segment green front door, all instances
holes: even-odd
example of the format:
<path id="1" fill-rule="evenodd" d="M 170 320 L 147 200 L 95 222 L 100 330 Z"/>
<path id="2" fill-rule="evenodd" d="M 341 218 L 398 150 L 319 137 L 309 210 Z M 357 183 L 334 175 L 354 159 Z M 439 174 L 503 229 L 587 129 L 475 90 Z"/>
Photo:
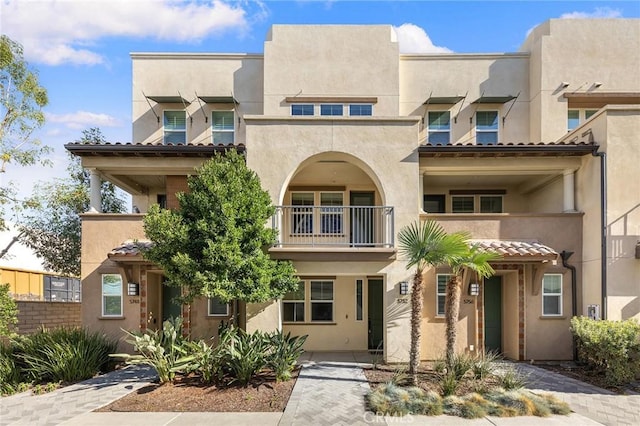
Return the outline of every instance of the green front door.
<path id="1" fill-rule="evenodd" d="M 368 350 L 383 350 L 383 345 L 384 332 L 383 323 L 383 279 L 368 279 Z"/>
<path id="2" fill-rule="evenodd" d="M 485 321 L 484 336 L 485 351 L 494 351 L 502 354 L 502 279 L 498 275 L 484 280 L 484 313 Z"/>
<path id="3" fill-rule="evenodd" d="M 169 286 L 162 282 L 162 320 L 163 322 L 170 318 L 176 318 L 181 316 L 181 305 L 174 300 L 181 295 L 181 287 Z"/>

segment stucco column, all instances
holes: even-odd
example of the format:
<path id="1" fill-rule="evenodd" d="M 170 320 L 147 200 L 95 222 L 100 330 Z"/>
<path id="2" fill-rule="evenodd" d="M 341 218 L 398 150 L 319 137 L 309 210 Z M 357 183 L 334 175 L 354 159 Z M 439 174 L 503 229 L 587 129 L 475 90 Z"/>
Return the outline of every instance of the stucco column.
<path id="1" fill-rule="evenodd" d="M 575 170 L 565 170 L 563 174 L 563 202 L 564 212 L 575 212 Z"/>
<path id="2" fill-rule="evenodd" d="M 90 201 L 89 212 L 96 213 L 101 213 L 101 179 L 96 169 L 90 169 Z"/>

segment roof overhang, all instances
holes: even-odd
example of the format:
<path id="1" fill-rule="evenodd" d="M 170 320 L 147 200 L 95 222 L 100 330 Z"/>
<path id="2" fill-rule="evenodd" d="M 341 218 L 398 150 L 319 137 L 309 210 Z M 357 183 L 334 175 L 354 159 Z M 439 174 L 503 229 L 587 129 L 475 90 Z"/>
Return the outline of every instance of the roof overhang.
<path id="1" fill-rule="evenodd" d="M 544 262 L 557 261 L 559 254 L 552 248 L 536 241 L 497 240 L 489 239 L 474 239 L 470 241 L 471 245 L 478 247 L 479 250 L 486 252 L 492 252 L 500 255 L 503 261 L 514 262 Z"/>
<path id="2" fill-rule="evenodd" d="M 421 145 L 418 149 L 419 157 L 488 157 L 531 156 L 582 156 L 597 151 L 598 145 L 590 143 L 549 143 L 545 144 L 511 143 L 498 143 L 500 144 L 482 145 L 469 144 L 467 145 L 456 144 L 436 145 L 429 144 Z"/>
<path id="3" fill-rule="evenodd" d="M 218 152 L 223 153 L 231 150 L 235 150 L 239 152 L 244 152 L 246 147 L 242 144 L 232 145 L 192 144 L 167 144 L 109 143 L 94 144 L 90 143 L 70 143 L 65 145 L 66 149 L 73 154 L 81 157 L 86 156 L 106 156 L 139 157 L 211 157 Z"/>
<path id="4" fill-rule="evenodd" d="M 582 92 L 578 93 L 564 92 L 563 97 L 568 100 L 569 108 L 601 108 L 607 105 L 615 105 L 640 104 L 640 92 Z"/>

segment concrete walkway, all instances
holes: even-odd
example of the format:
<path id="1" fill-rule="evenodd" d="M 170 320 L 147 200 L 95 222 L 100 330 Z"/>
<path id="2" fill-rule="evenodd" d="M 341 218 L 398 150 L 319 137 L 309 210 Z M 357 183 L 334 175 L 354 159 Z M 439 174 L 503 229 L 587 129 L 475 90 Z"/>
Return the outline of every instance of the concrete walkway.
<path id="1" fill-rule="evenodd" d="M 0 398 L 0 425 L 56 425 L 111 426 L 201 425 L 221 424 L 230 425 L 384 425 L 402 424 L 431 425 L 512 425 L 516 426 L 541 425 L 552 426 L 603 425 L 640 425 L 640 395 L 618 395 L 555 373 L 525 364 L 518 364 L 518 368 L 530 376 L 530 388 L 535 391 L 551 392 L 569 404 L 575 412 L 569 416 L 498 418 L 491 417 L 469 420 L 447 416 L 430 417 L 424 416 L 386 417 L 365 411 L 364 396 L 370 388 L 361 369 L 372 361 L 367 353 L 306 353 L 301 361 L 304 365 L 284 413 L 126 413 L 92 412 L 96 409 L 148 384 L 155 376 L 149 368 L 139 367 L 122 370 L 38 396 L 26 393 Z"/>

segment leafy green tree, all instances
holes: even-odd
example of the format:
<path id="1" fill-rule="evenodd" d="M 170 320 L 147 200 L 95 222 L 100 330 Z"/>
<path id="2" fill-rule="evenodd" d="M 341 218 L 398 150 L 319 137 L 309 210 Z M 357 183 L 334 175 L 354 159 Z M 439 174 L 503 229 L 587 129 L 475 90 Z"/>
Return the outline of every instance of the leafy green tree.
<path id="1" fill-rule="evenodd" d="M 154 245 L 144 253 L 145 257 L 163 268 L 168 284 L 183 287 L 183 300 L 188 301 L 200 296 L 215 297 L 224 302 L 235 300 L 250 302 L 263 302 L 281 297 L 285 293 L 295 290 L 299 281 L 291 262 L 272 260 L 266 251 L 276 241 L 276 231 L 264 226 L 275 211 L 267 192 L 262 189 L 259 178 L 246 165 L 243 157 L 234 151 L 229 151 L 225 155 L 217 154 L 198 169 L 196 175 L 188 177 L 189 192 L 177 193 L 179 210 L 162 210 L 155 204 L 144 218 L 144 231 Z"/>
<path id="2" fill-rule="evenodd" d="M 427 268 L 449 263 L 451 259 L 464 256 L 468 249 L 467 244 L 467 235 L 461 233 L 447 234 L 437 222 L 431 221 L 412 223 L 401 229 L 398 235 L 400 254 L 407 259 L 407 269 L 416 268 L 412 281 L 411 300 L 411 332 L 409 373 L 414 384 L 417 384 L 417 377 L 420 360 L 420 347 L 423 305 L 423 275 Z"/>
<path id="3" fill-rule="evenodd" d="M 21 241 L 34 250 L 36 254 L 42 258 L 45 268 L 64 274 L 80 276 L 81 232 L 80 214 L 87 212 L 90 206 L 90 174 L 82 168 L 79 157 L 70 155 L 70 162 L 67 168 L 70 177 L 39 184 L 26 204 L 28 208 L 20 222 Z M 103 182 L 101 187 L 102 203 L 102 211 L 106 213 L 121 213 L 125 211 L 125 202 L 120 197 L 115 186 L 108 182 Z M 75 142 L 89 142 L 97 143 L 106 142 L 99 128 L 92 128 L 83 131 L 83 137 Z"/>
<path id="4" fill-rule="evenodd" d="M 45 120 L 42 108 L 48 104 L 47 90 L 39 84 L 37 73 L 29 68 L 23 57 L 23 51 L 22 46 L 5 35 L 0 35 L 0 175 L 5 172 L 7 165 L 11 163 L 21 165 L 32 165 L 40 161 L 50 152 L 50 148 L 41 144 L 38 140 L 32 137 L 33 132 L 44 124 Z M 11 200 L 13 193 L 10 187 L 2 186 L 0 190 L 0 205 L 4 205 Z M 0 226 L 4 226 L 4 222 L 0 220 Z M 42 161 L 47 162 L 46 158 Z"/>
<path id="5" fill-rule="evenodd" d="M 0 336 L 10 336 L 13 332 L 13 327 L 17 322 L 18 309 L 16 304 L 9 292 L 9 284 L 0 284 Z"/>

